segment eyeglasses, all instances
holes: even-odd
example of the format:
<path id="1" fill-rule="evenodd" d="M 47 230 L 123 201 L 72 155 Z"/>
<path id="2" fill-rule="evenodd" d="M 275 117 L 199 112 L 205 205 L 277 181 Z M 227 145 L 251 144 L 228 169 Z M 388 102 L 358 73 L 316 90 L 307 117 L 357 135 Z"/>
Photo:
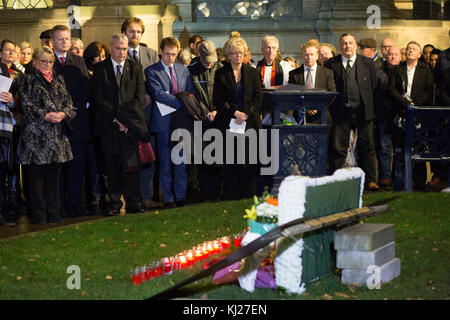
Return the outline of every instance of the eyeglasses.
<path id="1" fill-rule="evenodd" d="M 241 52 L 237 51 L 239 52 L 232 52 L 228 53 L 231 55 L 242 56 L 245 54 L 242 52 Z"/>
<path id="2" fill-rule="evenodd" d="M 50 60 L 39 60 L 41 63 L 46 64 L 53 65 L 54 63 L 54 61 Z"/>

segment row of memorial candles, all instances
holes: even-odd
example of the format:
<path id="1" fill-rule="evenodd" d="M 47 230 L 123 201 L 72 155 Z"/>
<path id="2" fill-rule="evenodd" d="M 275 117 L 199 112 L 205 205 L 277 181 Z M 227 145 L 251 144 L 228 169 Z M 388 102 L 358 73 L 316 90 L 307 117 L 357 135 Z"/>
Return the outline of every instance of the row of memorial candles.
<path id="1" fill-rule="evenodd" d="M 231 245 L 230 237 L 223 237 L 216 240 L 205 242 L 196 246 L 191 249 L 170 257 L 166 257 L 160 260 L 141 267 L 138 267 L 132 271 L 132 283 L 138 285 L 141 283 L 163 275 L 170 275 L 175 271 L 186 269 L 190 266 L 199 261 L 207 259 L 213 255 L 221 253 L 223 250 L 228 249 Z M 244 233 L 240 233 L 234 236 L 234 246 L 238 249 L 241 245 L 241 243 Z M 204 267 L 205 268 L 209 267 L 209 263 L 205 262 Z"/>

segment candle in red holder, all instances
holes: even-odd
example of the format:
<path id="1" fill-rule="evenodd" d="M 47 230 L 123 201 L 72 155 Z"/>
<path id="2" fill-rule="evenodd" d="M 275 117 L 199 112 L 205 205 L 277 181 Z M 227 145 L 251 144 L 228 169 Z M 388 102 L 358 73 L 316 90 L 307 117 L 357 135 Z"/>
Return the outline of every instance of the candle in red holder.
<path id="1" fill-rule="evenodd" d="M 146 275 L 146 279 L 149 280 L 153 279 L 154 277 L 154 268 L 153 264 L 148 264 L 150 265 L 147 265 Z"/>
<path id="2" fill-rule="evenodd" d="M 224 249 L 228 249 L 230 246 L 230 239 L 227 237 L 223 237 L 221 241 L 222 241 L 224 248 Z"/>
<path id="3" fill-rule="evenodd" d="M 180 268 L 180 261 L 179 256 L 175 256 L 173 259 L 173 271 L 178 271 Z"/>
<path id="4" fill-rule="evenodd" d="M 155 277 L 159 277 L 162 276 L 163 270 L 163 269 L 159 261 L 158 261 L 156 266 L 154 274 L 155 274 Z"/>
<path id="5" fill-rule="evenodd" d="M 172 274 L 173 266 L 173 261 L 170 261 L 170 259 L 166 257 L 166 258 L 163 259 L 163 271 L 164 275 L 170 275 Z"/>
<path id="6" fill-rule="evenodd" d="M 240 234 L 239 235 L 235 235 L 234 240 L 234 244 L 236 248 L 237 248 L 241 247 L 242 237 Z"/>
<path id="7" fill-rule="evenodd" d="M 141 282 L 139 274 L 139 268 L 136 268 L 133 273 L 132 276 L 132 283 L 135 285 L 139 285 Z"/>
<path id="8" fill-rule="evenodd" d="M 213 242 L 211 241 L 210 240 L 207 244 L 207 248 L 209 256 L 210 255 L 214 253 L 214 251 Z"/>
<path id="9" fill-rule="evenodd" d="M 215 240 L 213 243 L 214 253 L 219 253 L 221 250 L 221 246 L 219 242 L 220 241 Z"/>
<path id="10" fill-rule="evenodd" d="M 189 250 L 186 255 L 188 265 L 192 265 L 195 261 L 194 252 L 191 250 Z"/>
<path id="11" fill-rule="evenodd" d="M 193 261 L 201 261 L 199 260 L 203 259 L 204 255 L 203 251 L 202 251 L 199 246 L 194 252 L 195 252 L 195 260 Z"/>
<path id="12" fill-rule="evenodd" d="M 140 277 L 141 283 L 146 281 L 147 280 L 146 277 L 146 267 L 144 266 L 142 266 L 140 270 L 139 277 Z"/>
<path id="13" fill-rule="evenodd" d="M 179 256 L 180 264 L 181 269 L 186 269 L 187 265 L 187 260 L 185 255 L 181 255 Z"/>

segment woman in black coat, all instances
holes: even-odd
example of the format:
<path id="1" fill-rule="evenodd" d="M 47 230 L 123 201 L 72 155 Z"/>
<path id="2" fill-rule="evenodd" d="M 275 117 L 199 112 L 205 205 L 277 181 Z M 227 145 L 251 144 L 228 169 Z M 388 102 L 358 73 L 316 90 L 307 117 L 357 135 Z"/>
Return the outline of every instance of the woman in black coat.
<path id="1" fill-rule="evenodd" d="M 258 131 L 261 127 L 260 110 L 262 102 L 262 91 L 261 82 L 257 70 L 243 63 L 244 54 L 248 51 L 248 47 L 245 41 L 241 38 L 231 38 L 224 46 L 224 53 L 227 59 L 222 68 L 215 73 L 213 102 L 218 112 L 216 116 L 216 124 L 224 135 L 229 126 L 232 119 L 238 124 L 246 123 L 245 131 L 247 135 L 249 129 L 255 130 L 255 136 L 258 136 Z M 237 164 L 236 147 L 236 142 L 233 143 L 235 152 L 234 160 L 232 164 L 227 163 L 226 156 L 230 150 L 225 150 L 224 155 L 224 200 L 248 198 L 256 194 L 256 184 L 258 173 L 258 165 L 249 159 L 249 142 L 246 138 L 245 149 L 245 164 Z M 257 141 L 251 141 L 252 145 L 257 146 Z M 224 137 L 224 146 L 226 146 L 226 134 Z M 250 155 L 257 158 L 257 154 Z"/>
<path id="2" fill-rule="evenodd" d="M 23 114 L 22 129 L 18 149 L 18 158 L 20 163 L 27 166 L 29 181 L 29 191 L 33 217 L 36 224 L 45 224 L 49 222 L 63 222 L 60 216 L 59 187 L 62 164 L 74 159 L 68 137 L 69 131 L 69 121 L 75 117 L 72 100 L 67 89 L 62 75 L 53 73 L 53 66 L 55 58 L 52 50 L 46 46 L 35 49 L 33 56 L 34 72 L 24 76 L 19 86 L 20 101 Z"/>

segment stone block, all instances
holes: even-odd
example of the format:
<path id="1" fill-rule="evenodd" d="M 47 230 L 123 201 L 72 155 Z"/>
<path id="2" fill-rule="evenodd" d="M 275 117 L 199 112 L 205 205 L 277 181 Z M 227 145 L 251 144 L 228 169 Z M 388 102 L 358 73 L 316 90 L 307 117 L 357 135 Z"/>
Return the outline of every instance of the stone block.
<path id="1" fill-rule="evenodd" d="M 342 271 L 341 282 L 344 284 L 351 285 L 355 284 L 357 285 L 366 286 L 368 278 L 375 279 L 379 276 L 378 280 L 382 283 L 386 283 L 392 280 L 400 275 L 400 259 L 394 258 L 386 263 L 379 267 L 378 271 L 371 270 L 368 274 L 367 269 L 343 269 Z M 371 284 L 375 284 L 375 282 L 370 281 Z"/>
<path id="2" fill-rule="evenodd" d="M 362 269 L 366 270 L 368 266 L 372 265 L 376 265 L 380 266 L 391 260 L 395 257 L 395 242 L 391 242 L 379 248 L 372 251 L 364 251 L 342 250 L 337 251 L 337 267 L 341 269 Z"/>
<path id="3" fill-rule="evenodd" d="M 336 250 L 372 251 L 395 240 L 394 224 L 357 224 L 341 230 L 335 233 L 334 240 L 334 246 Z"/>

